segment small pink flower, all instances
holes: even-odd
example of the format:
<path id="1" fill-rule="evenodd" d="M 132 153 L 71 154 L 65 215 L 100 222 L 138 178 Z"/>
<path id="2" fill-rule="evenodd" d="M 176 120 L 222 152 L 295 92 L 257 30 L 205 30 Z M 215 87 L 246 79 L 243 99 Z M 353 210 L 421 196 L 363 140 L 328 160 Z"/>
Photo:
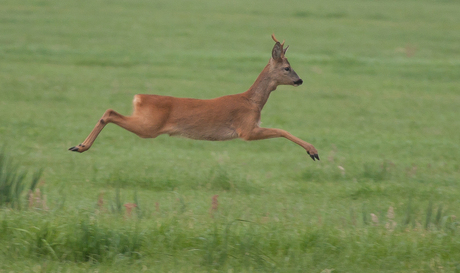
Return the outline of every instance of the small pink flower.
<path id="1" fill-rule="evenodd" d="M 133 203 L 128 203 L 123 205 L 127 208 L 126 209 L 127 217 L 130 218 L 131 218 L 131 212 L 133 208 L 137 207 L 137 205 Z"/>
<path id="2" fill-rule="evenodd" d="M 213 219 L 214 217 L 214 212 L 218 210 L 218 205 L 219 207 L 218 200 L 219 199 L 217 199 L 219 195 L 214 195 L 212 198 L 212 205 L 210 209 L 210 214 Z"/>

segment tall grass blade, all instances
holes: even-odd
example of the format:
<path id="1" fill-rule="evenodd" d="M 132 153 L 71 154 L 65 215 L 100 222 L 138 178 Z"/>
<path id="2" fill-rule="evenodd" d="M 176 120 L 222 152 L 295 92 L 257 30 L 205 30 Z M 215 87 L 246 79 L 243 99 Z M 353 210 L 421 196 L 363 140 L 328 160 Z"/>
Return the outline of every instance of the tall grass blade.
<path id="1" fill-rule="evenodd" d="M 410 198 L 408 202 L 407 208 L 406 210 L 405 217 L 403 223 L 403 227 L 405 227 L 411 222 L 412 206 L 411 208 L 412 198 Z"/>
<path id="2" fill-rule="evenodd" d="M 138 219 L 142 219 L 143 213 L 142 209 L 141 208 L 139 203 L 137 190 L 134 191 L 133 201 L 134 199 L 134 204 L 136 204 L 136 207 L 135 207 Z"/>
<path id="3" fill-rule="evenodd" d="M 21 196 L 25 188 L 25 180 L 27 175 L 26 171 L 20 169 L 18 164 L 8 157 L 5 153 L 4 148 L 0 151 L 0 206 L 8 206 L 14 209 L 22 209 Z M 32 179 L 32 185 L 36 185 L 39 178 L 41 176 L 42 170 L 38 170 L 34 175 Z"/>
<path id="4" fill-rule="evenodd" d="M 362 210 L 362 214 L 363 224 L 366 225 L 369 223 L 369 219 L 368 218 L 366 209 L 365 204 L 366 203 L 363 203 Z"/>
<path id="5" fill-rule="evenodd" d="M 435 219 L 435 225 L 439 228 L 441 224 L 442 214 L 443 207 L 441 204 L 438 208 Z"/>
<path id="6" fill-rule="evenodd" d="M 38 184 L 39 181 L 43 173 L 43 168 L 41 168 L 34 172 L 32 176 L 32 182 L 31 180 L 30 190 L 33 192 Z"/>
<path id="7" fill-rule="evenodd" d="M 431 218 L 433 210 L 433 202 L 430 200 L 426 213 L 425 228 L 427 231 L 429 227 L 430 226 Z"/>
<path id="8" fill-rule="evenodd" d="M 112 213 L 116 213 L 121 214 L 123 213 L 123 203 L 121 198 L 120 189 L 121 188 L 117 188 L 115 194 L 115 198 L 112 204 L 111 205 Z"/>

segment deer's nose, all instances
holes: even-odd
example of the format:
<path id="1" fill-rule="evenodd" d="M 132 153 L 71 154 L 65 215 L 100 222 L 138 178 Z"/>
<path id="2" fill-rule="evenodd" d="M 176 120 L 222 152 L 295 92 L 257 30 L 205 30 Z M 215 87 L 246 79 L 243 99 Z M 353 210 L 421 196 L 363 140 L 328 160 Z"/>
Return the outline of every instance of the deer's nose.
<path id="1" fill-rule="evenodd" d="M 293 83 L 296 85 L 301 85 L 303 82 L 303 80 L 301 79 L 298 80 Z"/>

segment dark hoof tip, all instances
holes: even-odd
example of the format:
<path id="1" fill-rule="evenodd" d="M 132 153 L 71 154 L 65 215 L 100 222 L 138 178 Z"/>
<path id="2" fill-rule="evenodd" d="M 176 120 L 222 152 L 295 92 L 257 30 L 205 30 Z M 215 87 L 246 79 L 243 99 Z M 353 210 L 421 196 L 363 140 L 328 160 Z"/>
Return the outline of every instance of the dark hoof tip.
<path id="1" fill-rule="evenodd" d="M 316 159 L 319 160 L 320 160 L 319 155 L 318 154 L 314 154 L 309 156 L 315 161 Z"/>
<path id="2" fill-rule="evenodd" d="M 76 152 L 78 152 L 79 148 L 75 146 L 68 149 L 68 150 Z"/>

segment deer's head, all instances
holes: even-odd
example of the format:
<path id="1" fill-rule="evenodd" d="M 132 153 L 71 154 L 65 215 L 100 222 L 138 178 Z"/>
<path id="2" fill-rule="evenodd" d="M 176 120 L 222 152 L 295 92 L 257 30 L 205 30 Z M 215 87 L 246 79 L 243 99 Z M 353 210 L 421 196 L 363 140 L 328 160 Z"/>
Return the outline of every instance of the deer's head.
<path id="1" fill-rule="evenodd" d="M 285 56 L 287 50 L 289 46 L 284 49 L 284 40 L 281 44 L 275 37 L 272 33 L 272 38 L 275 42 L 272 52 L 272 57 L 270 60 L 270 71 L 274 80 L 276 81 L 278 85 L 289 85 L 298 86 L 302 84 L 303 82 L 292 68 L 290 64 Z"/>

